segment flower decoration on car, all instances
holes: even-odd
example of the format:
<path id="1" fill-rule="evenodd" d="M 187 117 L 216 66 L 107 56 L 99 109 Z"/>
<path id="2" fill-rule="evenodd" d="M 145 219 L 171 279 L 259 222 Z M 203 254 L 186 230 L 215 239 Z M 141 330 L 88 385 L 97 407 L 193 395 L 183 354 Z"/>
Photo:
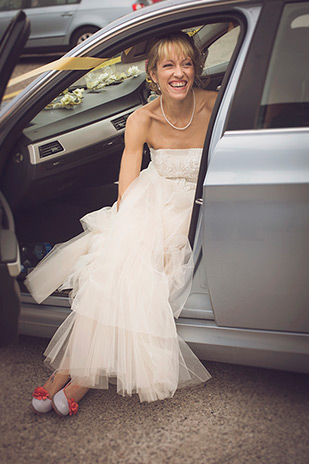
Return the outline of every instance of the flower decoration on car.
<path id="1" fill-rule="evenodd" d="M 141 72 L 138 66 L 132 66 L 128 69 L 127 73 L 128 77 L 137 77 Z"/>
<path id="2" fill-rule="evenodd" d="M 108 85 L 117 84 L 129 78 L 137 77 L 141 72 L 138 66 L 133 65 L 125 71 L 119 72 L 114 71 L 112 67 L 108 66 L 101 68 L 99 67 L 85 75 L 85 85 L 88 91 L 99 91 L 103 89 Z M 77 88 L 72 90 L 67 89 L 49 103 L 44 109 L 59 109 L 63 108 L 67 109 L 71 109 L 83 102 L 83 94 L 85 90 L 84 88 Z"/>
<path id="3" fill-rule="evenodd" d="M 94 70 L 88 73 L 85 77 L 87 89 L 91 91 L 96 91 L 101 90 L 105 87 L 112 84 L 116 84 L 121 82 L 128 78 L 137 77 L 141 72 L 138 66 L 132 66 L 125 71 L 119 72 L 113 71 L 112 67 L 108 67 L 100 68 Z"/>
<path id="4" fill-rule="evenodd" d="M 70 109 L 77 105 L 78 105 L 82 102 L 84 90 L 83 88 L 78 88 L 71 91 L 67 89 L 64 91 L 50 103 L 44 108 L 47 109 L 52 109 L 65 108 Z"/>

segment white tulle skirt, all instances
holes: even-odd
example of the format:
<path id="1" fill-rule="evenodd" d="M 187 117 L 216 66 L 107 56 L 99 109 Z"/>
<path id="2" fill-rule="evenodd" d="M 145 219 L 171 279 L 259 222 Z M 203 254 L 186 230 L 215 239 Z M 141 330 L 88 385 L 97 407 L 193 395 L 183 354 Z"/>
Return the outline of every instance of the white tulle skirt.
<path id="1" fill-rule="evenodd" d="M 54 370 L 69 372 L 73 382 L 92 388 L 108 388 L 109 382 L 117 383 L 117 392 L 123 395 L 138 394 L 141 401 L 151 401 L 171 397 L 176 389 L 204 382 L 210 378 L 209 373 L 187 345 L 177 334 L 174 318 L 179 316 L 189 292 L 192 275 L 192 252 L 187 238 L 195 187 L 181 179 L 171 180 L 160 176 L 151 163 L 130 186 L 123 197 L 118 213 L 116 204 L 88 214 L 81 219 L 84 232 L 70 241 L 55 247 L 28 276 L 25 283 L 37 302 L 41 302 L 56 289 L 71 289 L 72 311 L 54 335 L 45 352 L 46 364 Z"/>

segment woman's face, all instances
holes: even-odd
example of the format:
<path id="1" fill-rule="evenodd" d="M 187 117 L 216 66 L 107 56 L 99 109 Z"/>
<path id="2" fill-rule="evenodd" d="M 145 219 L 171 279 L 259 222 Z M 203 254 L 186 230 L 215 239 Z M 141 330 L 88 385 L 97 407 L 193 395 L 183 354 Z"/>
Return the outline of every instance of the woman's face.
<path id="1" fill-rule="evenodd" d="M 156 69 L 151 75 L 152 79 L 159 84 L 161 92 L 164 96 L 179 100 L 183 100 L 190 91 L 193 85 L 195 75 L 194 66 L 191 58 L 187 57 L 181 53 L 176 53 L 172 46 L 171 46 L 168 54 L 158 61 Z"/>

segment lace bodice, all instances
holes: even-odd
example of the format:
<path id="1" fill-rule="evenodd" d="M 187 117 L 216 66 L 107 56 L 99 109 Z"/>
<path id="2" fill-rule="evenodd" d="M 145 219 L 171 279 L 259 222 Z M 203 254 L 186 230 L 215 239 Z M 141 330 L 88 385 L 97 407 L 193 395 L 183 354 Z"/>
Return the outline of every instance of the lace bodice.
<path id="1" fill-rule="evenodd" d="M 200 165 L 202 152 L 202 148 L 178 149 L 155 149 L 151 148 L 150 151 L 152 162 L 159 174 L 163 177 L 180 181 L 183 180 L 186 182 L 196 184 Z"/>

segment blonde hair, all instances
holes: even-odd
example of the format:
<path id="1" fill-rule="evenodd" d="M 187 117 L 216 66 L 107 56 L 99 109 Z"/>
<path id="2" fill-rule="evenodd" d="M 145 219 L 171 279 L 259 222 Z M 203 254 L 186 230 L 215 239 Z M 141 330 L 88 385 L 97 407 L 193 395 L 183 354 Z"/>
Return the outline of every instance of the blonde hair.
<path id="1" fill-rule="evenodd" d="M 183 56 L 190 58 L 193 64 L 195 72 L 195 84 L 197 86 L 198 78 L 202 71 L 202 57 L 200 52 L 196 46 L 193 38 L 181 31 L 172 33 L 156 38 L 151 42 L 148 54 L 148 59 L 146 62 L 146 78 L 149 88 L 158 94 L 161 94 L 157 84 L 153 80 L 150 73 L 156 71 L 157 63 L 170 55 L 172 47 L 178 57 Z"/>

